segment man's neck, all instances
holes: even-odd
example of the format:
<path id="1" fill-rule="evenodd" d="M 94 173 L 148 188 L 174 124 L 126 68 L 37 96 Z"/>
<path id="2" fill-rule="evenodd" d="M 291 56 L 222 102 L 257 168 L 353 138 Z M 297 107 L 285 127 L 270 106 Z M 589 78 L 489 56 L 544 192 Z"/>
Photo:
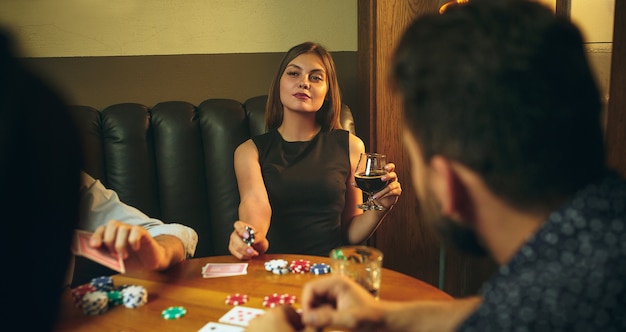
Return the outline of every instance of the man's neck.
<path id="1" fill-rule="evenodd" d="M 549 212 L 541 213 L 532 213 L 522 212 L 512 207 L 496 197 L 492 196 L 487 198 L 485 203 L 481 204 L 477 214 L 481 220 L 478 231 L 486 246 L 495 261 L 501 265 L 508 263 L 521 247 L 525 243 L 535 234 L 545 221 Z"/>

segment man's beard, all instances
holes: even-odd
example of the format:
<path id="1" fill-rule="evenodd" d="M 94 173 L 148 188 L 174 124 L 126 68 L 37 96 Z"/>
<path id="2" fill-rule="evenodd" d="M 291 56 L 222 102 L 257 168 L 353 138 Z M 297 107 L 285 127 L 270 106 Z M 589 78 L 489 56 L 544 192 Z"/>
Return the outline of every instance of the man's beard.
<path id="1" fill-rule="evenodd" d="M 441 236 L 443 241 L 455 247 L 459 250 L 477 257 L 485 257 L 489 254 L 485 247 L 481 243 L 475 231 L 471 228 L 465 226 L 447 217 L 439 216 L 434 222 L 435 227 Z"/>
<path id="2" fill-rule="evenodd" d="M 485 257 L 490 254 L 480 240 L 474 229 L 450 218 L 446 217 L 441 214 L 441 207 L 435 198 L 434 192 L 428 187 L 422 192 L 424 195 L 418 194 L 422 199 L 423 216 L 432 224 L 439 234 L 443 242 L 465 253 L 470 254 L 476 257 Z"/>

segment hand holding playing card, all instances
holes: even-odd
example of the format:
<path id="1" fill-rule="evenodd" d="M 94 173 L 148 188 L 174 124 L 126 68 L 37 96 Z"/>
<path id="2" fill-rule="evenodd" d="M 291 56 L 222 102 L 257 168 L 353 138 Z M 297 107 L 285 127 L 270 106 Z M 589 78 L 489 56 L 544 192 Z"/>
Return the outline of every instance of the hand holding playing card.
<path id="1" fill-rule="evenodd" d="M 98 263 L 121 273 L 125 273 L 125 269 L 124 262 L 121 257 L 114 257 L 105 247 L 93 248 L 89 243 L 92 233 L 75 229 L 74 239 L 72 246 L 72 252 L 76 255 L 85 257 Z"/>
<path id="2" fill-rule="evenodd" d="M 137 269 L 160 270 L 164 270 L 181 261 L 185 258 L 184 246 L 179 238 L 173 235 L 162 234 L 153 238 L 147 229 L 141 226 L 130 224 L 115 220 L 111 220 L 106 225 L 100 226 L 94 231 L 90 241 L 90 245 L 97 248 L 100 247 L 106 248 L 115 257 L 120 256 L 124 261 L 127 269 L 133 270 Z"/>

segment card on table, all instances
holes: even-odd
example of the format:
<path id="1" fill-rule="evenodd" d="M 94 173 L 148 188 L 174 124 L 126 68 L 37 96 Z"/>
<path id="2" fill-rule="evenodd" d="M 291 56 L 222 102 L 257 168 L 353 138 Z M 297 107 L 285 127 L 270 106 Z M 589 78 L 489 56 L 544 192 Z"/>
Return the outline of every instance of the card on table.
<path id="1" fill-rule="evenodd" d="M 243 275 L 247 274 L 247 269 L 248 263 L 207 263 L 202 269 L 202 274 L 204 278 L 223 277 L 228 276 Z"/>
<path id="2" fill-rule="evenodd" d="M 199 332 L 242 332 L 244 331 L 244 327 L 224 324 L 213 322 L 209 322 L 198 331 Z"/>
<path id="3" fill-rule="evenodd" d="M 91 232 L 79 230 L 75 230 L 74 235 L 74 239 L 72 245 L 72 250 L 75 255 L 82 256 L 121 273 L 125 273 L 125 268 L 123 258 L 113 256 L 105 247 L 95 248 L 89 246 L 89 240 L 92 234 Z"/>
<path id="4" fill-rule="evenodd" d="M 249 322 L 254 318 L 261 315 L 265 312 L 263 309 L 254 308 L 242 306 L 235 306 L 220 318 L 219 322 L 238 325 L 243 326 L 248 326 Z"/>

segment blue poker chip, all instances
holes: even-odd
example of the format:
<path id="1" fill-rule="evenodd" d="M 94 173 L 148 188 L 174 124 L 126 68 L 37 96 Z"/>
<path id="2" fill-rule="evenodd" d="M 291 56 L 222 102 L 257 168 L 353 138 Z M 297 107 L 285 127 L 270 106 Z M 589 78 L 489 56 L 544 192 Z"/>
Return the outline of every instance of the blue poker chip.
<path id="1" fill-rule="evenodd" d="M 114 286 L 113 279 L 111 276 L 100 276 L 102 277 L 93 278 L 90 283 L 90 284 L 98 290 L 106 292 L 112 291 Z"/>
<path id="2" fill-rule="evenodd" d="M 317 275 L 326 274 L 330 273 L 331 268 L 330 267 L 328 264 L 322 263 L 317 263 L 310 266 L 310 272 Z"/>

